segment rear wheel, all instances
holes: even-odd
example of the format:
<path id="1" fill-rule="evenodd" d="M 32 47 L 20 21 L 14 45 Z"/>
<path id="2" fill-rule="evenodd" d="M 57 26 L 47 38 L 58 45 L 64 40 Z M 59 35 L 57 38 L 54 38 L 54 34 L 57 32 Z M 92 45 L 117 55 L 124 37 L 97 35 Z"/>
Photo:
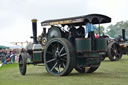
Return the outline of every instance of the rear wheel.
<path id="1" fill-rule="evenodd" d="M 27 53 L 21 53 L 19 56 L 19 70 L 21 74 L 21 75 L 25 75 L 26 73 L 27 65 L 26 67 L 27 57 Z"/>
<path id="2" fill-rule="evenodd" d="M 44 62 L 46 66 L 46 70 L 49 71 L 47 72 L 53 75 L 60 76 L 64 76 L 69 74 L 73 69 L 75 62 L 75 57 L 72 44 L 66 39 L 62 38 L 54 38 L 52 39 L 47 43 L 46 48 L 44 52 Z"/>
<path id="3" fill-rule="evenodd" d="M 76 67 L 75 70 L 80 73 L 92 73 L 97 70 L 99 66 L 95 66 L 97 67 Z"/>

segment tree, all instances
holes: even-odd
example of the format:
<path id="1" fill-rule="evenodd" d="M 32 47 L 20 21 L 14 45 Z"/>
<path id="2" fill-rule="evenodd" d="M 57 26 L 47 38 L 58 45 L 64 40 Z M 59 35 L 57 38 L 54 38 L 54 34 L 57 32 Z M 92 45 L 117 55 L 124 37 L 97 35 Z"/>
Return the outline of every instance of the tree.
<path id="1" fill-rule="evenodd" d="M 95 30 L 94 31 L 94 32 L 99 34 L 100 31 L 100 35 L 104 33 L 104 29 L 106 29 L 102 26 L 99 27 L 101 28 L 97 27 L 99 29 Z"/>
<path id="2" fill-rule="evenodd" d="M 128 21 L 121 21 L 119 22 L 118 22 L 114 25 L 111 24 L 111 25 L 107 27 L 107 35 L 108 33 L 111 37 L 115 38 L 119 36 L 120 35 L 122 35 L 122 29 L 125 29 L 126 31 L 126 35 L 128 35 Z"/>

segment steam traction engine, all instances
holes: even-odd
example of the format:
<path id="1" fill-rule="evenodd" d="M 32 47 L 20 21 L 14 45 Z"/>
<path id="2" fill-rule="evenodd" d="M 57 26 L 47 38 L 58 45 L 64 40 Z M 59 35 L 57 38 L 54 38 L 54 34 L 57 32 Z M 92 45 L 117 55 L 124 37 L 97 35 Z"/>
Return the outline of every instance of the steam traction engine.
<path id="1" fill-rule="evenodd" d="M 28 45 L 21 53 L 19 57 L 19 69 L 21 74 L 24 75 L 26 74 L 27 64 L 37 64 L 42 63 L 44 64 L 47 72 L 53 75 L 58 76 L 64 76 L 70 74 L 73 69 L 73 68 L 77 71 L 81 73 L 91 73 L 97 70 L 101 63 L 101 56 L 106 52 L 107 48 L 107 43 L 106 38 L 95 38 L 94 35 L 94 31 L 90 31 L 87 38 L 83 37 L 85 36 L 85 34 L 83 26 L 85 26 L 87 23 L 96 24 L 108 23 L 111 22 L 111 18 L 110 18 L 107 16 L 99 14 L 90 14 L 90 15 L 75 17 L 61 19 L 53 20 L 49 20 L 41 22 L 41 25 L 44 26 L 50 26 L 47 33 L 46 32 L 46 28 L 43 28 L 44 31 L 43 31 L 42 35 L 38 41 L 37 38 L 37 20 L 35 19 L 32 20 L 33 36 L 30 38 L 33 38 L 33 43 Z M 66 24 L 70 30 L 67 31 L 67 30 L 62 29 Z M 31 56 L 31 63 L 30 62 L 28 63 L 27 61 L 27 57 L 30 56 Z M 61 25 L 61 27 L 60 27 L 56 25 Z M 75 28 L 78 27 L 80 28 Z"/>

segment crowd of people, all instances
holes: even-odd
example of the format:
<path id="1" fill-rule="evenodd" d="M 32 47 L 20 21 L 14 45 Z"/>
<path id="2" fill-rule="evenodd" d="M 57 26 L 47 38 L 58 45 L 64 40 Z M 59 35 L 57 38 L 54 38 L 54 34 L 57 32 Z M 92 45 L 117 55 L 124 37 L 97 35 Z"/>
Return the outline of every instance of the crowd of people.
<path id="1" fill-rule="evenodd" d="M 7 50 L 3 49 L 1 50 L 0 51 L 0 58 L 1 62 L 0 67 L 5 64 L 8 64 L 15 63 L 15 60 L 17 63 L 18 59 L 17 55 L 16 50 Z"/>

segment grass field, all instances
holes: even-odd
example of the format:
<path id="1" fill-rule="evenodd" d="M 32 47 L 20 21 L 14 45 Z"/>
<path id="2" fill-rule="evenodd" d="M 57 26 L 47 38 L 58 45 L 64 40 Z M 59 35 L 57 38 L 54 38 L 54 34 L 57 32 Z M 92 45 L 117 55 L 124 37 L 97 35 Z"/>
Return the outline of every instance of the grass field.
<path id="1" fill-rule="evenodd" d="M 19 72 L 18 65 L 19 64 L 14 64 L 4 65 L 4 66 L 0 68 L 0 85 L 128 85 L 128 56 L 123 56 L 123 57 L 120 61 L 112 62 L 107 59 L 101 63 L 101 65 L 98 70 L 91 74 L 83 74 L 77 73 L 74 69 L 73 72 L 68 76 L 61 77 L 57 76 L 53 76 L 47 73 L 44 66 L 38 66 L 28 65 L 27 72 L 28 73 L 24 76 L 21 76 Z"/>

